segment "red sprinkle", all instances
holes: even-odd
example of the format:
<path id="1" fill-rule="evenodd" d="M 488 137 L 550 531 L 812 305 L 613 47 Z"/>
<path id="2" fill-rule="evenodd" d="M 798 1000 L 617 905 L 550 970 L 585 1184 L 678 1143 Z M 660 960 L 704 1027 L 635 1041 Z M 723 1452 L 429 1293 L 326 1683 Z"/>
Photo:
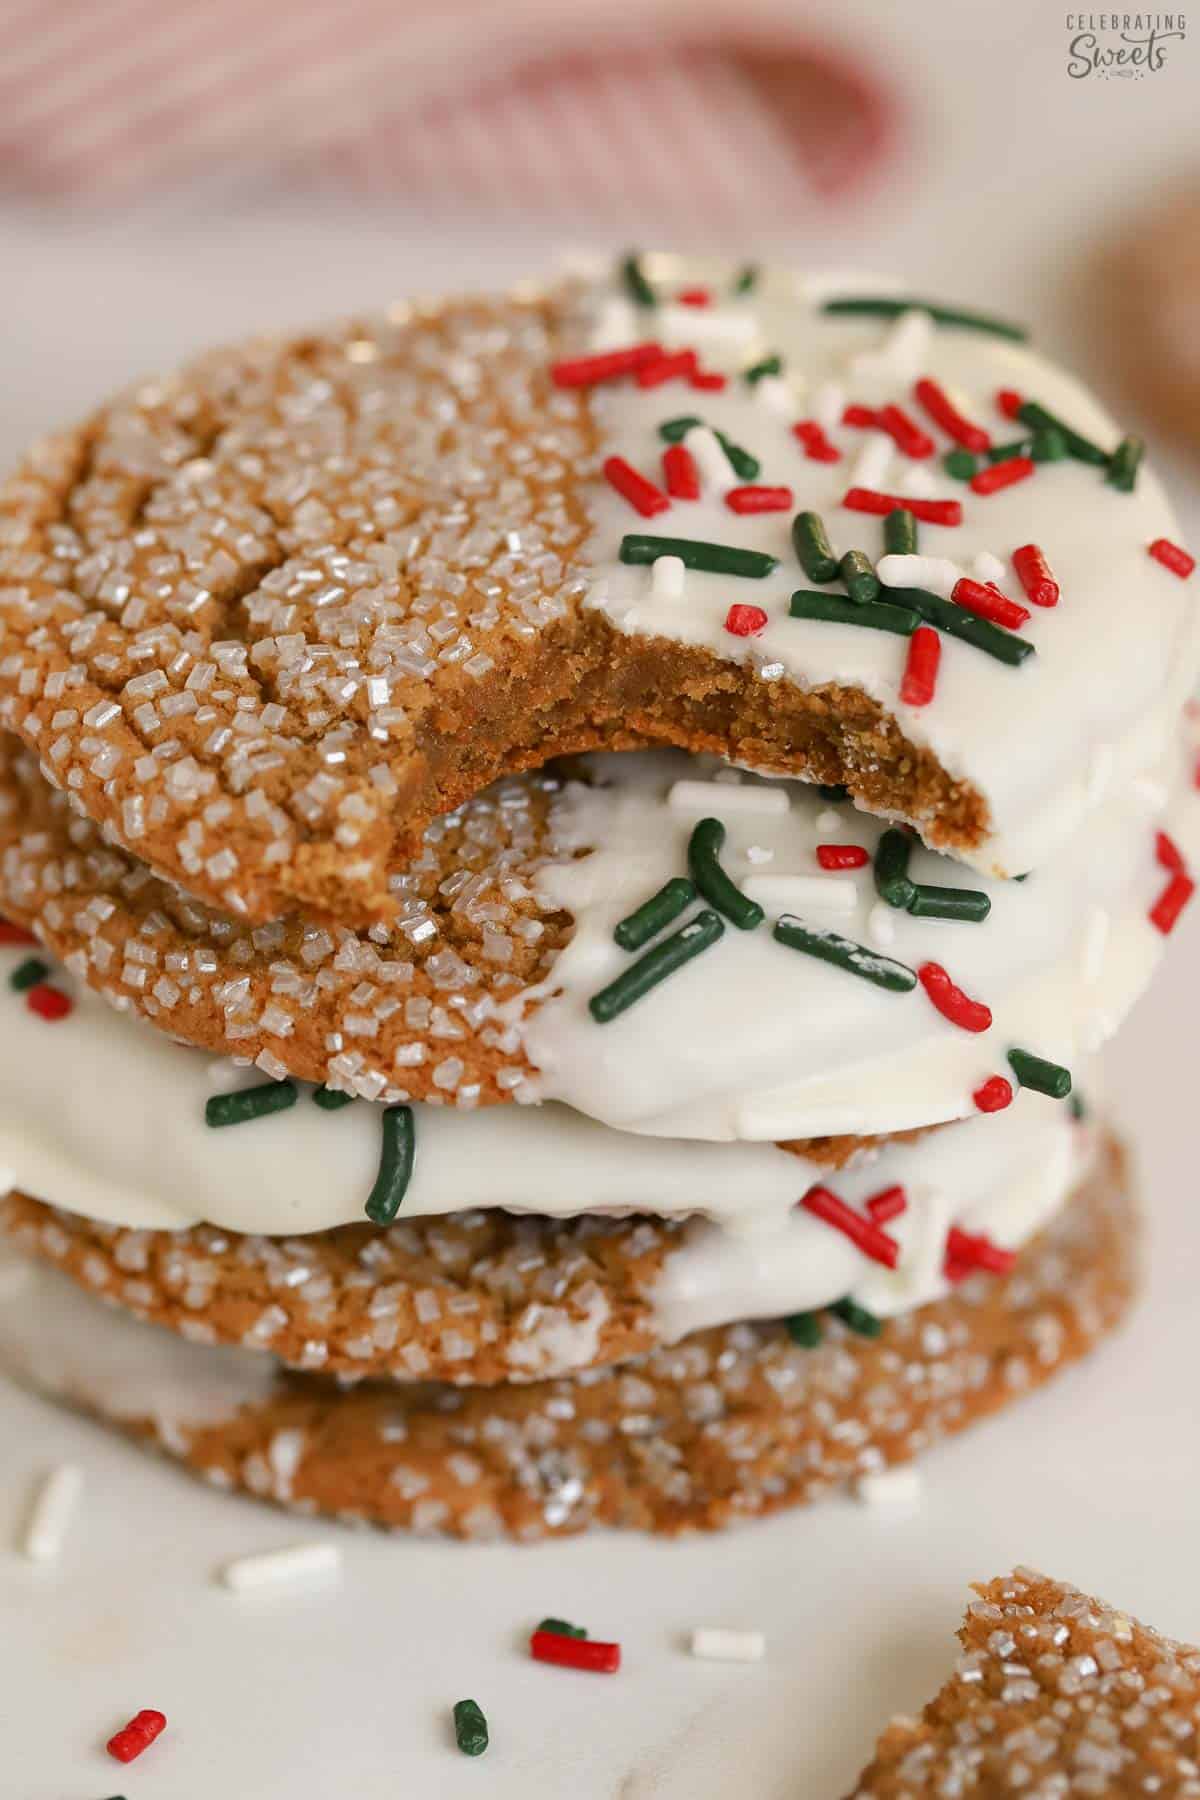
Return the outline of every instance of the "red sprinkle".
<path id="1" fill-rule="evenodd" d="M 876 1224 L 882 1225 L 903 1214 L 907 1208 L 907 1196 L 904 1187 L 899 1184 L 894 1184 L 867 1198 L 865 1205 L 867 1212 Z"/>
<path id="2" fill-rule="evenodd" d="M 676 297 L 679 304 L 696 308 L 704 308 L 711 305 L 711 294 L 709 289 L 702 287 L 692 287 L 680 291 Z"/>
<path id="3" fill-rule="evenodd" d="M 950 1022 L 963 1029 L 975 1033 L 987 1031 L 992 1023 L 992 1013 L 986 1004 L 972 1000 L 955 985 L 944 968 L 937 963 L 927 962 L 917 969 L 918 978 L 936 1009 Z"/>
<path id="4" fill-rule="evenodd" d="M 952 601 L 964 609 L 1009 629 L 1017 629 L 1032 616 L 1026 607 L 1004 595 L 991 584 L 983 584 L 963 576 L 955 584 L 951 593 Z"/>
<path id="5" fill-rule="evenodd" d="M 790 510 L 793 504 L 792 489 L 782 486 L 743 485 L 730 489 L 725 496 L 726 505 L 737 514 L 755 514 Z"/>
<path id="6" fill-rule="evenodd" d="M 1160 537 L 1152 541 L 1148 547 L 1149 555 L 1182 579 L 1187 579 L 1192 573 L 1196 565 L 1195 558 L 1181 547 L 1164 538 Z"/>
<path id="7" fill-rule="evenodd" d="M 1165 831 L 1159 830 L 1156 834 L 1156 859 L 1161 866 L 1172 872 L 1186 872 L 1186 864 L 1183 854 L 1175 842 Z"/>
<path id="8" fill-rule="evenodd" d="M 1195 884 L 1191 877 L 1182 871 L 1173 874 L 1170 880 L 1149 913 L 1150 920 L 1163 935 L 1169 935 L 1194 892 Z"/>
<path id="9" fill-rule="evenodd" d="M 23 927 L 17 924 L 0 918 L 0 945 L 33 946 L 37 942 L 36 938 Z"/>
<path id="10" fill-rule="evenodd" d="M 628 501 L 641 516 L 650 517 L 669 509 L 669 498 L 620 456 L 611 456 L 603 463 L 603 472 L 610 485 Z"/>
<path id="11" fill-rule="evenodd" d="M 848 509 L 884 517 L 895 509 L 907 509 L 918 521 L 947 526 L 956 526 L 962 523 L 962 507 L 960 501 L 922 499 L 910 496 L 896 496 L 860 487 L 851 487 L 843 498 L 842 505 Z"/>
<path id="12" fill-rule="evenodd" d="M 1052 607 L 1057 604 L 1060 596 L 1059 585 L 1053 577 L 1043 552 L 1033 543 L 1014 550 L 1012 557 L 1013 566 L 1027 597 L 1032 603 L 1044 607 Z"/>
<path id="13" fill-rule="evenodd" d="M 697 370 L 690 376 L 690 386 L 695 389 L 699 389 L 707 391 L 721 391 L 726 387 L 728 378 L 723 374 L 716 372 Z"/>
<path id="14" fill-rule="evenodd" d="M 919 707 L 929 704 L 934 697 L 941 652 L 941 643 L 938 633 L 930 626 L 922 625 L 915 630 L 909 640 L 906 664 L 900 687 L 900 698 L 903 704 Z"/>
<path id="15" fill-rule="evenodd" d="M 1012 1085 L 1005 1077 L 997 1075 L 989 1078 L 973 1093 L 973 1100 L 978 1110 L 985 1113 L 990 1113 L 1005 1109 L 1012 1103 L 1013 1097 Z"/>
<path id="16" fill-rule="evenodd" d="M 693 349 L 685 349 L 674 353 L 663 355 L 656 360 L 644 363 L 637 371 L 636 379 L 638 387 L 647 388 L 656 387 L 673 378 L 688 378 L 697 371 L 697 355 Z"/>
<path id="17" fill-rule="evenodd" d="M 844 408 L 841 423 L 846 427 L 875 428 L 880 427 L 880 415 L 876 410 L 857 403 L 850 403 Z"/>
<path id="18" fill-rule="evenodd" d="M 1011 1271 L 1017 1260 L 1016 1251 L 1004 1249 L 996 1245 L 984 1234 L 971 1234 L 956 1226 L 951 1226 L 946 1239 L 944 1270 L 946 1278 L 952 1282 L 960 1281 L 974 1271 L 981 1270 L 997 1274 L 1005 1274 Z"/>
<path id="19" fill-rule="evenodd" d="M 915 459 L 926 458 L 934 453 L 936 446 L 933 439 L 923 430 L 896 404 L 888 404 L 882 408 L 878 416 L 880 426 L 892 437 L 901 453 Z"/>
<path id="20" fill-rule="evenodd" d="M 754 605 L 740 603 L 731 606 L 724 621 L 725 630 L 735 636 L 746 637 L 757 635 L 763 630 L 768 622 L 768 614 L 761 608 Z"/>
<path id="21" fill-rule="evenodd" d="M 615 1673 L 620 1669 L 620 1644 L 589 1639 L 579 1639 L 549 1631 L 537 1630 L 530 1636 L 530 1653 L 535 1660 L 592 1672 Z"/>
<path id="22" fill-rule="evenodd" d="M 111 1756 L 123 1763 L 131 1762 L 141 1755 L 165 1729 L 167 1722 L 165 1715 L 157 1710 L 142 1710 L 108 1741 L 106 1748 Z"/>
<path id="23" fill-rule="evenodd" d="M 916 381 L 913 396 L 935 422 L 955 441 L 968 450 L 978 453 L 986 451 L 990 446 L 991 440 L 988 432 L 962 415 L 953 404 L 938 383 L 927 377 Z"/>
<path id="24" fill-rule="evenodd" d="M 829 441 L 823 428 L 815 420 L 803 420 L 792 426 L 793 434 L 801 444 L 809 459 L 829 463 L 841 461 L 841 452 Z"/>
<path id="25" fill-rule="evenodd" d="M 661 358 L 663 354 L 661 346 L 653 342 L 645 342 L 637 345 L 591 356 L 564 360 L 551 365 L 551 377 L 556 386 L 563 388 L 584 387 L 619 378 Z"/>
<path id="26" fill-rule="evenodd" d="M 73 1009 L 73 1004 L 69 997 L 57 989 L 45 983 L 38 983 L 27 991 L 25 997 L 27 1008 L 41 1018 L 51 1022 L 59 1020 L 68 1015 Z"/>
<path id="27" fill-rule="evenodd" d="M 1010 389 L 1001 389 L 996 392 L 995 401 L 998 410 L 1010 419 L 1017 421 L 1020 409 L 1024 402 L 1023 397 L 1018 391 Z"/>
<path id="28" fill-rule="evenodd" d="M 986 496 L 1020 482 L 1033 474 L 1036 466 L 1029 456 L 1016 456 L 980 470 L 970 478 L 968 485 L 975 494 Z"/>
<path id="29" fill-rule="evenodd" d="M 822 844 L 817 846 L 816 855 L 819 866 L 825 870 L 837 870 L 856 869 L 866 866 L 870 859 L 869 854 L 866 849 L 856 845 Z"/>
<path id="30" fill-rule="evenodd" d="M 668 446 L 663 455 L 663 474 L 668 493 L 675 498 L 689 500 L 699 499 L 700 483 L 698 468 L 691 453 L 683 443 Z"/>
<path id="31" fill-rule="evenodd" d="M 869 1258 L 891 1269 L 896 1268 L 899 1258 L 899 1244 L 874 1221 L 856 1212 L 825 1186 L 815 1185 L 798 1202 L 802 1208 L 844 1234 Z"/>

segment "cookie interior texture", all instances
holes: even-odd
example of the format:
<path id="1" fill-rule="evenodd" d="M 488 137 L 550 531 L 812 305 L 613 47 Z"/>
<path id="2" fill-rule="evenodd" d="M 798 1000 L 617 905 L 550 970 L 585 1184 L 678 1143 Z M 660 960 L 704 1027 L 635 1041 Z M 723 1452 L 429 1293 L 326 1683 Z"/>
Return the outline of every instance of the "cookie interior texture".
<path id="1" fill-rule="evenodd" d="M 875 1756 L 847 1800 L 925 1800 L 944 1795 L 1114 1796 L 1162 1795 L 1177 1800 L 1200 1794 L 1200 1650 L 1164 1637 L 1099 1600 L 1031 1569 L 1022 1568 L 978 1586 L 958 1634 L 962 1648 L 954 1673 L 917 1719 L 895 1719 L 880 1737 Z"/>
<path id="2" fill-rule="evenodd" d="M 466 1390 L 441 1384 L 361 1384 L 347 1391 L 317 1374 L 276 1374 L 264 1350 L 232 1350 L 178 1339 L 87 1302 L 53 1270 L 31 1277 L 52 1286 L 22 1316 L 15 1301 L 1 1325 L 3 1359 L 10 1372 L 157 1445 L 217 1485 L 244 1489 L 293 1508 L 400 1529 L 530 1539 L 608 1525 L 667 1532 L 717 1528 L 816 1498 L 861 1473 L 906 1460 L 1028 1392 L 1090 1349 L 1122 1321 L 1136 1277 L 1136 1216 L 1121 1152 L 1112 1142 L 1095 1172 L 1005 1277 L 974 1275 L 945 1299 L 890 1321 L 875 1339 L 830 1318 L 818 1349 L 794 1344 L 782 1324 L 739 1325 L 707 1331 L 616 1367 L 561 1380 Z M 155 1344 L 189 1358 L 186 1385 L 202 1390 L 201 1416 L 189 1418 L 189 1395 L 166 1391 Z M 117 1331 L 116 1359 L 134 1381 L 123 1393 L 101 1372 L 115 1357 L 90 1353 L 88 1331 Z M 214 1408 L 209 1368 L 231 1372 L 231 1398 Z M 53 1341 L 59 1318 L 74 1353 Z M 152 1398 L 137 1395 L 143 1371 Z"/>
<path id="3" fill-rule="evenodd" d="M 862 804 L 914 820 L 942 846 L 973 847 L 988 827 L 981 795 L 908 739 L 884 707 L 858 687 L 770 681 L 701 647 L 619 631 L 584 606 L 585 485 L 595 474 L 599 439 L 589 396 L 555 388 L 548 367 L 561 346 L 566 299 L 544 299 L 469 299 L 348 324 L 326 333 L 211 352 L 177 375 L 130 389 L 74 431 L 43 441 L 0 493 L 8 524 L 0 553 L 0 722 L 17 731 L 92 816 L 146 861 L 210 903 L 262 922 L 301 906 L 359 923 L 391 913 L 390 870 L 417 847 L 422 828 L 491 781 L 557 754 L 648 739 L 846 785 Z"/>

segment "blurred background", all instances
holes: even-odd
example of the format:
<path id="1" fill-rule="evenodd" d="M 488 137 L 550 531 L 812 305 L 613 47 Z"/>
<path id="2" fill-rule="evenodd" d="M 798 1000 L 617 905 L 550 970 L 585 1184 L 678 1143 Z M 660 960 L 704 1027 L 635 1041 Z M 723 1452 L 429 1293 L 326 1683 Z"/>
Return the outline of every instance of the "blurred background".
<path id="1" fill-rule="evenodd" d="M 1168 248 L 1138 245 L 1157 207 L 1187 181 L 1197 156 L 1200 57 L 1183 14 L 1137 14 L 1134 29 L 1036 0 L 1010 0 L 1002 11 L 974 0 L 605 0 L 443 0 L 432 8 L 409 0 L 206 0 L 0 0 L 1 455 L 110 387 L 211 339 L 384 302 L 405 291 L 492 284 L 543 270 L 564 250 L 602 245 L 693 246 L 909 274 L 923 287 L 1031 317 L 1045 342 L 1071 348 L 1113 396 L 1148 329 L 1189 347 L 1200 308 L 1176 272 L 1169 318 L 1146 327 L 1138 282 L 1157 290 L 1200 238 L 1190 206 Z M 1119 303 L 1124 327 L 1101 352 L 1097 329 Z M 1200 290 L 1200 248 L 1188 274 Z"/>

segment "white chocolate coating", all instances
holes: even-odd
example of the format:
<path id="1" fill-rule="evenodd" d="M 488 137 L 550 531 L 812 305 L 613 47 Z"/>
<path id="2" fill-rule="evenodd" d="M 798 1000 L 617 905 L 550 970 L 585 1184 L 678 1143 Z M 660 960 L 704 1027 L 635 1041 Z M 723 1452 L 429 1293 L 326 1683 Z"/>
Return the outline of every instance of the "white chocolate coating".
<path id="1" fill-rule="evenodd" d="M 1178 706 L 1192 687 L 1200 654 L 1196 583 L 1182 582 L 1147 556 L 1147 543 L 1161 535 L 1179 542 L 1179 528 L 1157 479 L 1143 467 L 1132 495 L 1105 484 L 1103 470 L 1070 459 L 1039 465 L 1031 479 L 985 497 L 943 472 L 940 458 L 953 444 L 913 400 L 914 379 L 929 375 L 999 445 L 1029 433 L 996 410 L 995 392 L 1006 387 L 1041 403 L 1109 452 L 1121 431 L 1076 381 L 1026 347 L 984 333 L 936 326 L 918 312 L 893 321 L 823 315 L 819 303 L 844 289 L 836 281 L 764 272 L 753 294 L 729 297 L 729 271 L 652 256 L 644 264 L 661 289 L 710 279 L 716 305 L 702 310 L 670 305 L 638 311 L 620 301 L 607 273 L 581 291 L 579 341 L 583 349 L 649 339 L 697 347 L 706 368 L 731 374 L 724 392 L 697 391 L 681 379 L 643 390 L 630 379 L 594 390 L 605 446 L 661 485 L 662 421 L 697 414 L 760 459 L 760 483 L 791 487 L 794 507 L 758 516 L 734 515 L 723 497 L 741 479 L 688 436 L 702 466 L 702 495 L 647 520 L 600 480 L 591 492 L 595 578 L 590 599 L 621 630 L 665 636 L 759 668 L 764 679 L 857 685 L 893 714 L 908 737 L 986 797 L 992 834 L 968 860 L 981 869 L 1011 876 L 1042 865 L 1099 803 L 1092 776 L 1098 755 L 1110 753 L 1117 780 L 1151 767 L 1163 754 Z M 936 696 L 922 709 L 900 702 L 905 640 L 880 631 L 788 618 L 790 593 L 813 585 L 796 561 L 788 532 L 796 509 L 821 513 L 837 554 L 860 547 L 875 561 L 883 547 L 881 519 L 841 507 L 850 485 L 963 502 L 961 526 L 920 525 L 920 551 L 972 575 L 979 558 L 999 558 L 1004 592 L 1023 602 L 1010 554 L 1031 541 L 1043 550 L 1063 592 L 1056 609 L 1035 608 L 1021 632 L 1037 653 L 1014 669 L 963 643 L 944 637 Z M 780 565 L 766 580 L 748 580 L 688 571 L 681 595 L 653 581 L 652 569 L 618 562 L 620 540 L 627 531 L 682 536 L 770 552 Z M 903 455 L 887 434 L 841 426 L 843 404 L 899 405 L 936 441 L 936 456 L 918 461 Z M 790 426 L 821 411 L 842 461 L 807 460 Z M 773 352 L 782 354 L 793 407 L 780 412 L 778 384 L 750 386 L 737 373 Z M 723 628 L 735 601 L 763 607 L 770 619 L 760 636 L 740 639 Z M 874 291 L 895 295 L 904 287 L 881 279 Z"/>

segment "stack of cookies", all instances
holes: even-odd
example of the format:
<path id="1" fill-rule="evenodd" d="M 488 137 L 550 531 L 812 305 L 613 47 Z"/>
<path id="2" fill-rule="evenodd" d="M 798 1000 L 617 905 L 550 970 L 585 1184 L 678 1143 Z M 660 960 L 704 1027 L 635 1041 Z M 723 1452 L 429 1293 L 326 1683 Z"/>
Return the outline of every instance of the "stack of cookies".
<path id="1" fill-rule="evenodd" d="M 204 1477 L 296 1508 L 424 1531 L 531 1538 L 599 1525 L 718 1526 L 794 1503 L 905 1458 L 1030 1390 L 1113 1328 L 1131 1298 L 1134 1225 L 1122 1155 L 1087 1104 L 1089 1062 L 1145 985 L 1192 890 L 1196 741 L 1186 706 L 1198 658 L 1190 559 L 1140 447 L 1005 322 L 878 286 L 632 256 L 537 291 L 395 308 L 321 333 L 214 352 L 37 446 L 0 496 L 0 955 L 2 1227 L 15 1264 L 0 1312 L 0 1365 L 175 1455 Z"/>

